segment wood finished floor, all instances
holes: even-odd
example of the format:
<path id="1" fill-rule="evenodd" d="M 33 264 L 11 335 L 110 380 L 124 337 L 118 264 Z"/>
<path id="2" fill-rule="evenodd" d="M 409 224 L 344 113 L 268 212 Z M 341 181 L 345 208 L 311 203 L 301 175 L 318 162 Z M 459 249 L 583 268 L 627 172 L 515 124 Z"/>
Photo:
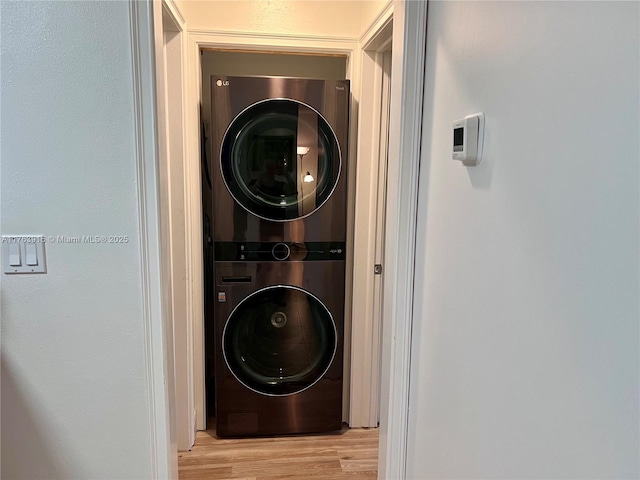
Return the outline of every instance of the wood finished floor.
<path id="1" fill-rule="evenodd" d="M 188 452 L 179 452 L 179 480 L 228 480 L 232 479 L 255 480 L 302 479 L 306 478 L 331 480 L 344 479 L 360 480 L 362 479 L 373 480 L 377 479 L 378 429 L 349 429 L 345 427 L 341 432 L 330 434 L 299 436 L 268 437 L 247 439 L 216 439 L 214 429 L 197 433 L 194 448 Z"/>

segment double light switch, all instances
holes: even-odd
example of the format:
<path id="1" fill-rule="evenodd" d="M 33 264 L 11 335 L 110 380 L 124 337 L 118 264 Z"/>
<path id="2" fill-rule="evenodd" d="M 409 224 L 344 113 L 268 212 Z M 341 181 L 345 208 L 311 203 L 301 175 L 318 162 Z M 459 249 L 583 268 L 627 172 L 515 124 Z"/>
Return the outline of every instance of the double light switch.
<path id="1" fill-rule="evenodd" d="M 2 261 L 4 273 L 12 274 L 23 273 L 46 273 L 45 252 L 44 244 L 42 236 L 2 236 Z"/>

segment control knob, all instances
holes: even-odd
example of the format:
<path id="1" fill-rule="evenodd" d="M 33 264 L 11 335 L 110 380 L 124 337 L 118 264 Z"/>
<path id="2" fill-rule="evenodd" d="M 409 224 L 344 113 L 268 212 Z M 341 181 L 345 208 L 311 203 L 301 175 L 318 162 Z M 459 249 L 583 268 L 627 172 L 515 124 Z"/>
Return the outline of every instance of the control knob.
<path id="1" fill-rule="evenodd" d="M 288 259 L 290 255 L 290 248 L 287 244 L 283 243 L 277 243 L 272 250 L 273 257 L 277 260 L 283 261 Z"/>

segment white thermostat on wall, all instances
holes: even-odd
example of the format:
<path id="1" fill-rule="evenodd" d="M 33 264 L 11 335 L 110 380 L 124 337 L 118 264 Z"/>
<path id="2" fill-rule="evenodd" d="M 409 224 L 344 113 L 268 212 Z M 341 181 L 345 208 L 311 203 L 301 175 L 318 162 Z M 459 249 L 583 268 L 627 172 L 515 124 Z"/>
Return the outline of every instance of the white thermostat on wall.
<path id="1" fill-rule="evenodd" d="M 475 113 L 477 114 L 467 115 L 464 119 L 458 120 L 453 123 L 453 146 L 452 159 L 462 161 L 465 166 L 475 166 L 479 164 L 482 157 L 484 130 L 484 113 Z"/>

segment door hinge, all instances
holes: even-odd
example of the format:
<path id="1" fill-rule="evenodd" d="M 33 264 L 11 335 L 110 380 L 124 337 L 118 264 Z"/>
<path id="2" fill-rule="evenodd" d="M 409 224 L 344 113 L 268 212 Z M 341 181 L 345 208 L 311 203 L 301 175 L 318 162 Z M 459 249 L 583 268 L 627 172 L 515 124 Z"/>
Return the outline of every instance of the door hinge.
<path id="1" fill-rule="evenodd" d="M 383 269 L 382 264 L 375 264 L 374 267 L 374 274 L 378 275 L 382 274 Z"/>

